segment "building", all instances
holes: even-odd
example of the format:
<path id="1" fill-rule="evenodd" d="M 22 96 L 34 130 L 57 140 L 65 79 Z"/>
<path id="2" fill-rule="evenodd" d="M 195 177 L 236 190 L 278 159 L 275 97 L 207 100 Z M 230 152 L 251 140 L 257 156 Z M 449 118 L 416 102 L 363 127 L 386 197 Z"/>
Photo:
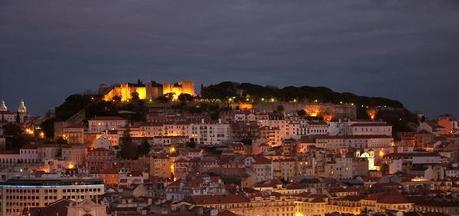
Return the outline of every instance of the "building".
<path id="1" fill-rule="evenodd" d="M 89 215 L 106 216 L 107 212 L 106 210 L 107 206 L 103 204 L 99 204 L 95 202 L 88 198 L 80 202 L 76 202 L 71 200 L 63 199 L 52 203 L 45 207 L 34 207 L 27 209 L 23 211 L 22 215 L 37 216 L 49 215 L 72 216 L 82 216 Z"/>
<path id="2" fill-rule="evenodd" d="M 23 123 L 29 118 L 29 114 L 25 105 L 25 103 L 23 99 L 22 98 L 18 107 L 17 112 L 10 112 L 8 109 L 4 100 L 1 101 L 0 108 L 0 122 L 17 123 Z"/>
<path id="3" fill-rule="evenodd" d="M 164 154 L 160 154 L 156 155 L 152 154 L 151 156 L 150 154 L 149 166 L 150 176 L 165 178 L 173 178 L 174 174 L 174 158 Z"/>
<path id="4" fill-rule="evenodd" d="M 231 125 L 227 123 L 223 123 L 220 119 L 217 123 L 211 122 L 207 122 L 203 121 L 200 123 L 194 123 L 189 125 L 189 133 L 190 141 L 200 144 L 207 145 L 220 144 L 225 141 L 229 141 L 231 138 Z"/>
<path id="5" fill-rule="evenodd" d="M 1 198 L 1 211 L 2 215 L 11 215 L 23 213 L 23 209 L 35 207 L 44 207 L 60 199 L 67 199 L 75 201 L 82 201 L 86 198 L 94 198 L 103 194 L 104 194 L 104 185 L 102 181 L 98 179 L 84 178 L 81 177 L 77 178 L 60 176 L 55 178 L 47 178 L 43 177 L 37 178 L 33 177 L 29 178 L 16 179 L 12 179 L 5 182 L 0 182 Z"/>
<path id="6" fill-rule="evenodd" d="M 173 182 L 166 187 L 166 199 L 168 200 L 179 201 L 192 196 L 205 195 L 222 195 L 226 194 L 225 184 L 223 182 L 218 176 L 207 176 L 203 176 L 185 177 Z"/>
<path id="7" fill-rule="evenodd" d="M 71 163 L 75 165 L 84 165 L 85 161 L 86 163 L 88 152 L 88 148 L 84 145 L 67 145 L 62 147 L 62 159 Z"/>
<path id="8" fill-rule="evenodd" d="M 273 179 L 273 165 L 271 160 L 263 156 L 257 156 L 249 156 L 245 158 L 244 162 L 245 166 L 251 169 L 255 174 L 256 178 L 256 182 L 261 182 L 268 181 Z"/>
<path id="9" fill-rule="evenodd" d="M 276 159 L 272 161 L 273 173 L 273 178 L 278 179 L 282 179 L 286 181 L 287 181 L 294 178 L 297 174 L 297 168 L 296 163 L 297 163 L 294 159 L 290 158 L 287 158 L 283 159 Z"/>
<path id="10" fill-rule="evenodd" d="M 88 123 L 88 131 L 91 132 L 98 132 L 111 131 L 118 130 L 127 126 L 128 121 L 125 119 L 121 117 L 117 116 L 97 116 L 87 121 L 89 122 Z"/>
<path id="11" fill-rule="evenodd" d="M 325 167 L 325 171 L 324 175 L 330 177 L 337 179 L 351 179 L 357 176 L 368 176 L 368 161 L 364 158 L 339 157 L 332 161 L 327 163 Z"/>
<path id="12" fill-rule="evenodd" d="M 115 153 L 111 150 L 106 149 L 102 148 L 97 148 L 92 150 L 91 149 L 88 153 L 87 160 L 87 167 L 92 171 L 97 173 L 103 170 L 110 170 L 114 168 L 114 163 L 116 163 L 116 157 Z"/>
<path id="13" fill-rule="evenodd" d="M 190 202 L 195 205 L 205 207 L 221 209 L 225 209 L 230 211 L 238 215 L 262 215 L 266 216 L 289 215 L 295 215 L 295 199 L 289 198 L 285 196 L 260 196 L 248 197 L 238 194 L 230 194 L 228 195 L 207 195 L 195 196 L 191 197 Z"/>
<path id="14" fill-rule="evenodd" d="M 316 147 L 323 148 L 332 150 L 353 148 L 358 149 L 383 149 L 392 147 L 394 143 L 394 139 L 390 136 L 382 135 L 354 135 L 350 136 L 324 136 L 316 138 Z"/>
<path id="15" fill-rule="evenodd" d="M 63 133 L 62 138 L 68 142 L 66 143 L 73 144 L 84 144 L 85 127 L 81 124 L 75 124 L 77 125 L 73 125 L 63 128 Z"/>

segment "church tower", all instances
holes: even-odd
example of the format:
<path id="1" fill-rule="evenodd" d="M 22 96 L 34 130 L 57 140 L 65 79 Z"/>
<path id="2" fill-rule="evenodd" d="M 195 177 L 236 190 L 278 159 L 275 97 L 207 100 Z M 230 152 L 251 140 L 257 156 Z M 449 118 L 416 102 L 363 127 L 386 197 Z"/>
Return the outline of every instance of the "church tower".
<path id="1" fill-rule="evenodd" d="M 18 109 L 18 112 L 21 113 L 27 113 L 27 107 L 26 107 L 23 99 L 21 99 Z"/>
<path id="2" fill-rule="evenodd" d="M 4 112 L 8 111 L 6 104 L 4 100 L 2 100 L 0 106 L 0 112 Z"/>
<path id="3" fill-rule="evenodd" d="M 26 107 L 23 99 L 21 99 L 17 112 L 17 119 L 18 123 L 23 123 L 25 122 L 28 115 L 27 111 L 27 107 Z"/>

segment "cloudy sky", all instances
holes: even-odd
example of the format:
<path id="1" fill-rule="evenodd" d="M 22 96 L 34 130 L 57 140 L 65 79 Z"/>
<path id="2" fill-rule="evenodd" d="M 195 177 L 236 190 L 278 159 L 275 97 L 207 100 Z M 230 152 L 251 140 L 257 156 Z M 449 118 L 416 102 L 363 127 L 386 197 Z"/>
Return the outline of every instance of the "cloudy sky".
<path id="1" fill-rule="evenodd" d="M 389 97 L 399 100 L 412 110 L 425 112 L 431 116 L 447 112 L 459 115 L 459 101 L 455 93 L 459 92 L 459 0 L 334 0 L 320 1 L 298 0 L 207 0 L 180 1 L 168 0 L 81 0 L 75 1 L 59 0 L 34 1 L 0 0 L 0 98 L 4 98 L 11 109 L 16 109 L 20 98 L 24 98 L 33 114 L 42 114 L 49 108 L 59 104 L 71 93 L 95 90 L 98 84 L 142 80 L 171 81 L 189 79 L 206 84 L 228 80 L 281 86 L 296 85 L 326 86 L 338 91 L 348 91 L 364 95 Z"/>

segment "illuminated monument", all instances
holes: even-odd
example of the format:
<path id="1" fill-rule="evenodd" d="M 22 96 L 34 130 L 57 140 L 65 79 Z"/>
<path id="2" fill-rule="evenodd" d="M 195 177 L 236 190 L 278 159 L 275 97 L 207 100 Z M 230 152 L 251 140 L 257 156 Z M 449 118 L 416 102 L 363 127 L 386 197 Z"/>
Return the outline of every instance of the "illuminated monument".
<path id="1" fill-rule="evenodd" d="M 126 102 L 132 100 L 133 95 L 137 94 L 138 98 L 141 100 L 151 100 L 160 96 L 167 95 L 171 95 L 174 101 L 176 100 L 180 94 L 189 94 L 195 96 L 194 82 L 188 80 L 175 83 L 166 83 L 160 84 L 153 81 L 145 84 L 140 82 L 136 83 L 123 83 L 115 86 L 109 89 L 103 89 L 99 91 L 104 93 L 104 100 L 107 101 L 115 100 L 117 96 L 121 101 Z M 105 85 L 101 85 L 100 88 L 106 88 Z"/>

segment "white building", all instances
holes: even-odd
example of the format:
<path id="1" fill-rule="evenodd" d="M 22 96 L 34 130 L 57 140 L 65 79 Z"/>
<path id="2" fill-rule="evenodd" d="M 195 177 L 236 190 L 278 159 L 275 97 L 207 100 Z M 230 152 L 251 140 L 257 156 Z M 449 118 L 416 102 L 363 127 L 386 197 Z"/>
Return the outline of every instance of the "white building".
<path id="1" fill-rule="evenodd" d="M 255 181 L 257 182 L 261 182 L 268 181 L 273 179 L 273 168 L 272 161 L 269 159 L 265 157 L 261 156 L 250 156 L 245 158 L 244 163 L 246 167 L 251 169 L 255 174 Z"/>
<path id="2" fill-rule="evenodd" d="M 219 144 L 225 141 L 229 141 L 231 138 L 231 125 L 227 123 L 223 123 L 219 120 L 218 123 L 206 123 L 203 121 L 198 124 L 194 123 L 189 125 L 189 133 L 190 141 L 193 141 L 199 144 L 208 145 Z"/>
<path id="3" fill-rule="evenodd" d="M 370 136 L 373 135 L 377 135 L 392 136 L 392 126 L 387 124 L 386 122 L 380 121 L 370 121 L 363 120 L 359 121 L 347 121 L 329 122 L 329 135 L 336 136 L 366 135 Z"/>
<path id="4" fill-rule="evenodd" d="M 324 175 L 330 177 L 340 179 L 351 179 L 357 176 L 367 176 L 368 174 L 368 161 L 364 158 L 352 158 L 348 157 L 344 158 L 345 157 L 341 158 L 337 157 L 339 158 L 335 158 L 333 162 L 331 162 L 327 163 L 325 167 L 325 171 Z"/>
<path id="5" fill-rule="evenodd" d="M 115 116 L 97 116 L 99 117 L 95 117 L 92 119 L 88 120 L 89 128 L 88 126 L 88 131 L 91 132 L 96 132 L 111 131 L 126 127 L 128 122 L 127 120 L 121 117 Z"/>
<path id="6" fill-rule="evenodd" d="M 352 136 L 328 136 L 320 137 L 316 139 L 316 146 L 321 148 L 330 149 L 339 149 L 356 148 L 371 149 L 384 148 L 388 148 L 392 146 L 394 141 L 391 136 L 379 135 L 356 135 Z"/>

